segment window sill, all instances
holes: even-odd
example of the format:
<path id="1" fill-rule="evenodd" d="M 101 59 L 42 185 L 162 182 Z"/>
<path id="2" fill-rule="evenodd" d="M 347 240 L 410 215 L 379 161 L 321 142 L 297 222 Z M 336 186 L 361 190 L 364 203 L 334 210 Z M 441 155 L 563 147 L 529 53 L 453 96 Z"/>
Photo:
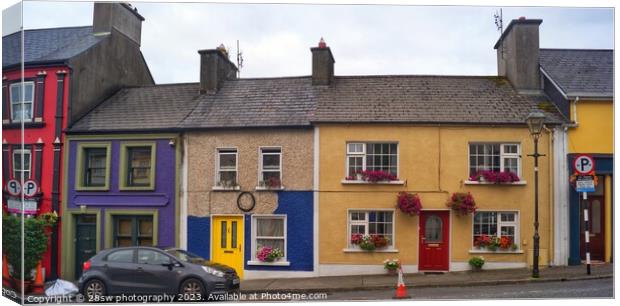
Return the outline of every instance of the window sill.
<path id="1" fill-rule="evenodd" d="M 523 254 L 524 252 L 523 250 L 507 251 L 500 250 L 496 251 L 485 250 L 477 249 L 468 250 L 470 254 Z"/>
<path id="2" fill-rule="evenodd" d="M 21 127 L 21 122 L 15 121 L 8 123 L 5 121 L 3 121 L 2 129 L 20 129 Z M 45 127 L 45 123 L 43 122 L 33 122 L 27 121 L 29 122 L 24 122 L 24 128 L 41 128 Z"/>
<path id="3" fill-rule="evenodd" d="M 356 248 L 346 248 L 342 250 L 345 253 L 398 253 L 399 251 L 398 249 L 390 248 L 378 250 L 369 251 Z"/>
<path id="4" fill-rule="evenodd" d="M 405 181 L 400 180 L 392 181 L 385 181 L 371 182 L 360 180 L 343 180 L 340 182 L 344 185 L 404 185 Z"/>
<path id="5" fill-rule="evenodd" d="M 84 192 L 97 191 L 104 192 L 109 191 L 109 187 L 105 186 L 101 187 L 89 187 L 81 186 L 75 188 L 75 191 Z"/>
<path id="6" fill-rule="evenodd" d="M 256 260 L 251 260 L 247 262 L 247 265 L 260 266 L 290 266 L 290 262 L 285 260 L 270 262 L 264 262 Z"/>
<path id="7" fill-rule="evenodd" d="M 217 186 L 213 186 L 212 189 L 214 191 L 237 191 L 241 189 L 240 186 L 230 187 Z"/>
<path id="8" fill-rule="evenodd" d="M 268 187 L 258 186 L 254 189 L 257 191 L 280 191 L 286 189 L 282 186 L 278 187 Z"/>
<path id="9" fill-rule="evenodd" d="M 509 183 L 501 183 L 485 182 L 475 181 L 465 180 L 464 183 L 466 185 L 491 185 L 510 186 L 523 186 L 527 184 L 527 182 L 525 181 L 521 181 Z"/>
<path id="10" fill-rule="evenodd" d="M 120 188 L 119 186 L 119 191 L 154 191 L 155 189 L 154 187 L 150 186 L 142 186 L 138 187 L 126 186 L 121 186 Z"/>

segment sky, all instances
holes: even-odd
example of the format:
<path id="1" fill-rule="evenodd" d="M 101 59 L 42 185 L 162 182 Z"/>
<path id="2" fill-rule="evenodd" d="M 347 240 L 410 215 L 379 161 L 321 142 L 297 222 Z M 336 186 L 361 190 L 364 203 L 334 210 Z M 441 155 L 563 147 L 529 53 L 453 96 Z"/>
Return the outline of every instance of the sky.
<path id="1" fill-rule="evenodd" d="M 322 36 L 335 56 L 335 75 L 401 74 L 466 75 L 493 75 L 497 73 L 494 45 L 500 34 L 494 23 L 493 15 L 502 7 L 504 27 L 513 19 L 524 16 L 530 19 L 543 19 L 540 29 L 540 48 L 573 48 L 612 49 L 614 45 L 614 8 L 520 7 L 501 5 L 500 1 L 493 1 L 497 6 L 346 5 L 196 3 L 140 2 L 130 2 L 145 19 L 142 26 L 142 52 L 157 83 L 197 82 L 199 77 L 199 49 L 212 49 L 223 43 L 231 51 L 231 60 L 235 61 L 237 39 L 244 59 L 240 77 L 270 77 L 311 75 L 311 50 Z M 87 25 L 92 24 L 93 2 L 25 1 L 23 19 L 24 29 Z"/>

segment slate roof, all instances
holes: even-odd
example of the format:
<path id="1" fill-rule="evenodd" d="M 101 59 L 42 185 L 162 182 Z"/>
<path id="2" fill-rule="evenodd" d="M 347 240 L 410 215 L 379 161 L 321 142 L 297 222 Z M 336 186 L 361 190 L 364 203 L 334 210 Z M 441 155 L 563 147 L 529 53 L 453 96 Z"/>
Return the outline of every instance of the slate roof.
<path id="1" fill-rule="evenodd" d="M 114 132 L 138 130 L 280 127 L 306 127 L 315 122 L 366 123 L 401 123 L 490 124 L 524 124 L 525 117 L 533 110 L 542 109 L 547 113 L 547 123 L 556 124 L 564 120 L 553 104 L 544 97 L 518 95 L 505 78 L 496 77 L 446 76 L 337 76 L 332 86 L 312 86 L 311 76 L 297 77 L 242 79 L 227 81 L 215 95 L 199 94 L 199 83 L 156 85 L 122 89 L 80 120 L 71 128 L 69 132 Z"/>
<path id="2" fill-rule="evenodd" d="M 542 68 L 559 87 L 566 94 L 570 97 L 580 96 L 583 97 L 613 97 L 613 84 L 614 80 L 613 71 L 613 50 L 563 49 L 540 49 L 540 64 Z"/>
<path id="3" fill-rule="evenodd" d="M 81 27 L 71 27 L 25 30 L 24 33 L 24 53 L 25 63 L 40 63 L 61 62 L 80 54 L 104 39 L 106 36 L 93 36 L 92 26 L 83 26 Z M 2 68 L 20 64 L 21 60 L 21 41 L 22 31 L 2 37 Z"/>
<path id="4" fill-rule="evenodd" d="M 563 119 L 555 107 L 545 97 L 518 95 L 506 78 L 491 76 L 410 76 L 358 76 L 336 77 L 334 87 L 321 90 L 314 121 L 321 122 L 382 122 L 469 124 L 523 124 L 526 117 L 531 111 L 542 108 L 547 112 L 547 123 L 560 123 Z"/>
<path id="5" fill-rule="evenodd" d="M 172 129 L 177 128 L 179 123 L 183 120 L 196 105 L 199 94 L 199 83 L 185 83 L 181 84 L 152 85 L 146 86 L 125 88 L 120 90 L 97 107 L 79 120 L 70 128 L 70 132 L 103 132 L 142 131 Z"/>
<path id="6" fill-rule="evenodd" d="M 226 81 L 216 95 L 202 95 L 197 106 L 185 120 L 180 123 L 180 127 L 187 128 L 249 127 L 302 126 L 309 126 L 316 104 L 316 95 L 319 90 L 312 85 L 311 77 L 286 77 L 282 78 L 272 78 L 242 79 Z"/>

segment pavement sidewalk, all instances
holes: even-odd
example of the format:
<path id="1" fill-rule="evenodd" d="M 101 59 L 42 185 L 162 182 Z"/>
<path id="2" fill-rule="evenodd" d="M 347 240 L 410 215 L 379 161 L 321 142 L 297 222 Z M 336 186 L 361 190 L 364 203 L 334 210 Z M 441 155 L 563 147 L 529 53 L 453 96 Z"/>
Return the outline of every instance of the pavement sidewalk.
<path id="1" fill-rule="evenodd" d="M 536 279 L 531 277 L 531 270 L 526 268 L 515 269 L 485 270 L 478 272 L 467 271 L 461 272 L 451 272 L 443 274 L 429 274 L 417 273 L 404 275 L 406 287 L 436 287 L 494 285 L 530 282 L 563 281 L 606 278 L 613 278 L 613 264 L 592 265 L 591 275 L 586 275 L 586 265 L 540 268 L 540 278 Z M 245 293 L 260 292 L 324 292 L 370 290 L 396 288 L 397 276 L 381 275 L 332 276 L 328 277 L 294 278 L 248 280 L 241 281 L 241 291 Z"/>

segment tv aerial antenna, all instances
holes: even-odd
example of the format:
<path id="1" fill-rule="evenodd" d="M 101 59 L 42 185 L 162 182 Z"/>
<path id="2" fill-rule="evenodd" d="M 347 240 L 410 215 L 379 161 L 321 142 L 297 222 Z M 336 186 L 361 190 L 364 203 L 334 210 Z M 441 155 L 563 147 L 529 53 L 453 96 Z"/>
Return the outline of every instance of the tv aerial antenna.
<path id="1" fill-rule="evenodd" d="M 241 69 L 243 66 L 243 55 L 239 48 L 239 40 L 237 40 L 237 66 L 238 70 L 237 73 L 237 77 L 240 78 L 240 73 Z"/>
<path id="2" fill-rule="evenodd" d="M 498 12 L 497 10 L 493 16 L 494 18 L 494 22 L 498 31 L 500 32 L 500 38 L 502 34 L 503 36 L 503 13 L 501 7 Z M 501 57 L 504 58 L 504 51 L 503 44 L 501 44 L 499 45 Z"/>

